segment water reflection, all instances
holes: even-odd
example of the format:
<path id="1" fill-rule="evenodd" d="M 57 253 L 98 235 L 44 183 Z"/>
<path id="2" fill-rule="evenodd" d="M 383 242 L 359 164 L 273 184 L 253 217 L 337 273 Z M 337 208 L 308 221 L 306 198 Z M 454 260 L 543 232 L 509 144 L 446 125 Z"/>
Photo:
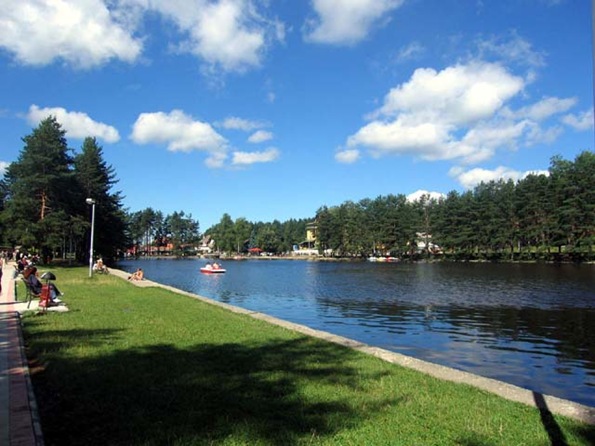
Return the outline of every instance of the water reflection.
<path id="1" fill-rule="evenodd" d="M 149 278 L 232 304 L 355 339 L 390 350 L 516 384 L 532 390 L 595 406 L 595 325 L 589 322 L 595 320 L 595 267 L 570 265 L 404 264 L 336 263 L 296 261 L 244 261 L 227 263 L 228 274 L 207 276 L 197 273 L 202 261 L 145 260 L 139 261 Z M 127 261 L 121 267 L 130 271 L 135 270 L 139 262 Z"/>

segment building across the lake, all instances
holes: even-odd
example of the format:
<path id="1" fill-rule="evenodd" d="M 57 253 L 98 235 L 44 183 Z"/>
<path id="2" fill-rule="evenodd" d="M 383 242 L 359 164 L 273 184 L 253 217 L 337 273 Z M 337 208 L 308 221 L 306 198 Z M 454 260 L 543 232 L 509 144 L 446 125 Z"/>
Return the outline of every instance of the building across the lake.
<path id="1" fill-rule="evenodd" d="M 294 248 L 293 255 L 303 255 L 316 256 L 319 254 L 318 250 L 317 239 L 317 235 L 318 227 L 316 221 L 306 224 L 306 236 L 305 240 L 301 242 L 296 246 Z"/>

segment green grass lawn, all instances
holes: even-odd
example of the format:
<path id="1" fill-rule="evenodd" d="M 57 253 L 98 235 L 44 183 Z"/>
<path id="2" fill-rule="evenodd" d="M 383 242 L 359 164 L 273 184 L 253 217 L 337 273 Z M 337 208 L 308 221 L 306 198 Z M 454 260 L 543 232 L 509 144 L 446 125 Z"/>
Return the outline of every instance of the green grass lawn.
<path id="1" fill-rule="evenodd" d="M 28 314 L 23 319 L 27 352 L 47 445 L 366 445 L 584 445 L 595 444 L 595 427 L 557 416 L 543 422 L 539 411 L 467 386 L 444 382 L 331 343 L 315 339 L 158 288 L 141 288 L 112 275 L 88 277 L 86 268 L 53 268 L 70 311 L 66 313 Z"/>

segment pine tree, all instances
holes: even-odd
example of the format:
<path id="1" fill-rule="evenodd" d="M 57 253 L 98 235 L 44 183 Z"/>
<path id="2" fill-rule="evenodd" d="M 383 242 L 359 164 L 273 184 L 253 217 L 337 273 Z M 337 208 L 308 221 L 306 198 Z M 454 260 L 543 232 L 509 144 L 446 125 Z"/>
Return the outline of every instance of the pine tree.
<path id="1" fill-rule="evenodd" d="M 89 137 L 84 140 L 81 153 L 74 158 L 76 180 L 80 187 L 77 191 L 76 202 L 79 215 L 88 215 L 85 199 L 90 198 L 95 200 L 96 211 L 94 248 L 97 254 L 107 260 L 115 257 L 119 248 L 125 245 L 126 241 L 125 233 L 126 217 L 122 207 L 122 197 L 120 191 L 112 192 L 113 187 L 117 181 L 114 169 L 104 161 L 102 149 L 94 138 Z"/>
<path id="2" fill-rule="evenodd" d="M 29 135 L 22 138 L 25 145 L 21 151 L 17 160 L 9 166 L 5 175 L 5 184 L 7 195 L 3 217 L 6 230 L 5 240 L 15 245 L 22 245 L 23 249 L 38 252 L 44 260 L 55 250 L 60 248 L 65 235 L 68 231 L 68 216 L 73 214 L 74 195 L 76 191 L 73 174 L 73 160 L 65 138 L 65 132 L 54 117 L 48 117 Z"/>

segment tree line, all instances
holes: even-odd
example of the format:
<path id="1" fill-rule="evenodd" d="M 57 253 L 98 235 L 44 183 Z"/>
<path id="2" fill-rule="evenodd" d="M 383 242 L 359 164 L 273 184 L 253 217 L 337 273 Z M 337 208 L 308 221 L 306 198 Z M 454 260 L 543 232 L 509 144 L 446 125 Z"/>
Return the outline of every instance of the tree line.
<path id="1" fill-rule="evenodd" d="M 200 243 L 199 221 L 193 219 L 191 214 L 186 215 L 184 211 L 177 212 L 164 216 L 161 211 L 156 211 L 151 208 L 128 214 L 128 230 L 130 237 L 131 252 L 136 255 L 144 255 L 163 254 L 181 256 L 195 253 L 194 248 Z"/>
<path id="2" fill-rule="evenodd" d="M 91 209 L 85 198 L 93 198 L 96 208 L 95 254 L 109 261 L 129 251 L 139 254 L 159 253 L 165 250 L 174 255 L 188 255 L 204 239 L 210 240 L 216 252 L 243 253 L 254 247 L 275 254 L 286 253 L 305 239 L 307 224 L 315 221 L 317 229 L 317 247 L 321 254 L 342 257 L 365 257 L 373 255 L 388 255 L 413 258 L 441 255 L 452 259 L 494 259 L 595 260 L 595 154 L 585 150 L 571 162 L 555 156 L 551 161 L 548 175 L 530 175 L 517 182 L 500 180 L 482 183 L 470 191 L 461 192 L 452 191 L 438 200 L 425 196 L 413 203 L 403 195 L 390 195 L 327 207 L 320 207 L 313 219 L 293 219 L 283 222 L 251 222 L 242 217 L 234 220 L 226 212 L 219 222 L 201 234 L 198 220 L 182 211 L 167 215 L 151 208 L 135 212 L 124 210 L 122 192 L 113 190 L 118 181 L 113 167 L 104 162 L 102 148 L 93 137 L 85 138 L 79 152 L 68 147 L 64 130 L 54 117 L 49 117 L 23 139 L 24 145 L 16 161 L 9 165 L 0 183 L 0 243 L 4 249 L 18 247 L 23 251 L 35 253 L 45 260 L 54 257 L 73 259 L 83 262 L 87 260 L 91 221 Z"/>
<path id="3" fill-rule="evenodd" d="M 319 249 L 331 255 L 346 256 L 390 255 L 400 257 L 416 258 L 434 255 L 438 252 L 444 257 L 453 259 L 518 260 L 595 260 L 593 249 L 595 241 L 595 154 L 585 150 L 572 161 L 565 160 L 558 156 L 552 158 L 548 175 L 529 175 L 517 182 L 500 180 L 481 183 L 472 190 L 461 193 L 454 191 L 439 199 L 432 199 L 427 195 L 414 202 L 409 202 L 404 195 L 391 195 L 362 200 L 356 203 L 349 201 L 334 207 L 321 207 L 316 213 Z"/>
<path id="4" fill-rule="evenodd" d="M 205 236 L 213 240 L 217 251 L 229 253 L 245 253 L 252 249 L 257 248 L 265 252 L 278 255 L 291 251 L 294 246 L 304 241 L 306 234 L 306 225 L 312 219 L 292 219 L 282 222 L 275 220 L 271 222 L 251 222 L 242 217 L 234 221 L 227 213 L 222 216 L 220 221 L 206 231 Z"/>

